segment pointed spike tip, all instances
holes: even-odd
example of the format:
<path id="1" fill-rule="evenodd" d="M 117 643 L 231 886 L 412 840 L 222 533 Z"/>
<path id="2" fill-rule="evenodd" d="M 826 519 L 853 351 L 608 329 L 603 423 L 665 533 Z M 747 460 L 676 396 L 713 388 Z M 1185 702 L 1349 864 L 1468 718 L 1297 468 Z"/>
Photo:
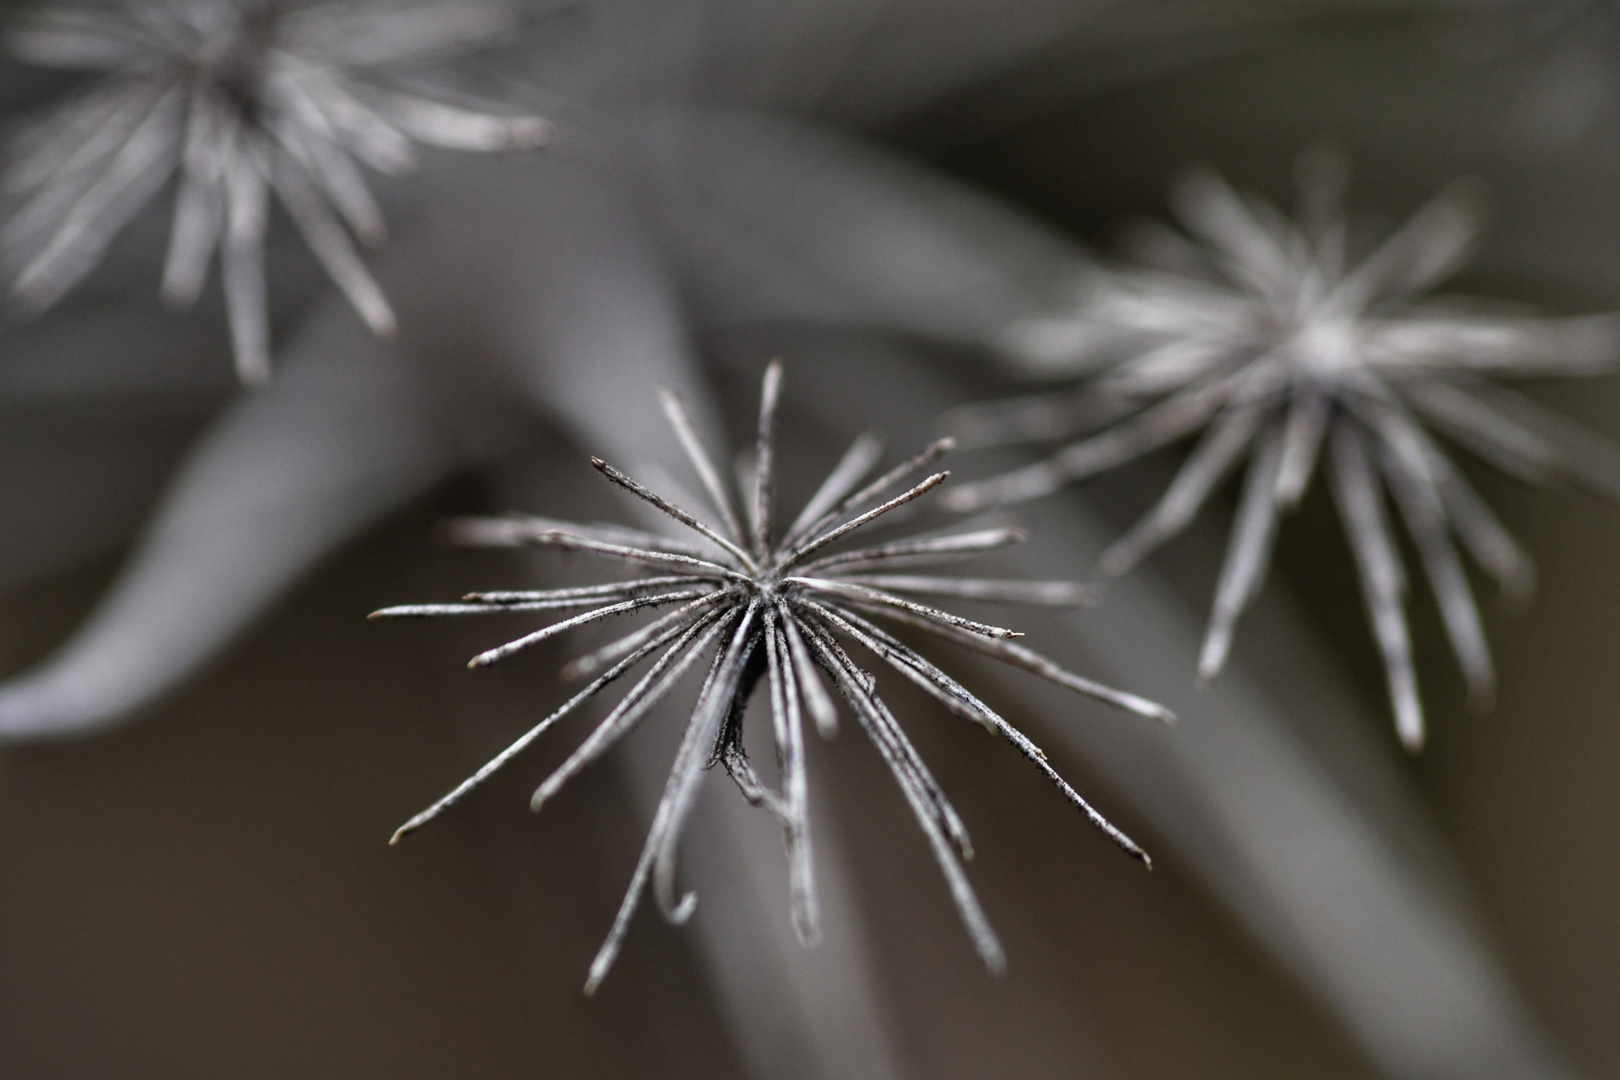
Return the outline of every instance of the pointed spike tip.
<path id="1" fill-rule="evenodd" d="M 1179 717 L 1175 712 L 1167 707 L 1153 703 L 1148 703 L 1152 707 L 1141 714 L 1149 718 L 1156 719 L 1168 726 L 1173 727 L 1179 725 Z"/>
<path id="2" fill-rule="evenodd" d="M 1426 740 L 1426 726 L 1421 715 L 1404 714 L 1397 717 L 1397 733 L 1402 746 L 1409 754 L 1416 755 L 1423 751 Z"/>

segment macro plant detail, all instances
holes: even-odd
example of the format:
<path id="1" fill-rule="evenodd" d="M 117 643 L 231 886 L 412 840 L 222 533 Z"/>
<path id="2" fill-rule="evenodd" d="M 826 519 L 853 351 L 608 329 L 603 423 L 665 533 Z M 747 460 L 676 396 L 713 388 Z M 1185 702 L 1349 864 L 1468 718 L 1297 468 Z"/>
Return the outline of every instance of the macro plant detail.
<path id="1" fill-rule="evenodd" d="M 1497 378 L 1595 375 L 1613 371 L 1620 356 L 1620 328 L 1612 316 L 1540 317 L 1502 306 L 1424 298 L 1463 264 L 1481 229 L 1478 199 L 1466 181 L 1443 190 L 1389 237 L 1358 260 L 1342 203 L 1348 173 L 1340 156 L 1322 149 L 1304 154 L 1297 165 L 1299 211 L 1293 222 L 1265 201 L 1239 195 L 1213 173 L 1197 173 L 1176 188 L 1172 204 L 1185 233 L 1155 225 L 1137 235 L 1140 268 L 1099 271 L 1069 313 L 1024 320 L 1008 328 L 1003 345 L 1034 370 L 1084 377 L 1080 390 L 954 410 L 945 423 L 971 444 L 990 445 L 1087 434 L 1041 462 L 955 489 L 943 501 L 960 511 L 1034 498 L 1198 433 L 1201 437 L 1157 505 L 1100 557 L 1107 574 L 1122 575 L 1187 526 L 1222 481 L 1248 457 L 1246 473 L 1198 662 L 1200 678 L 1217 675 L 1228 657 L 1236 621 L 1259 593 L 1281 515 L 1299 506 L 1321 458 L 1350 545 L 1386 676 L 1397 732 L 1408 750 L 1421 749 L 1426 732 L 1405 611 L 1407 577 L 1386 504 L 1390 500 L 1415 546 L 1476 708 L 1494 700 L 1494 667 L 1458 544 L 1510 595 L 1527 595 L 1534 583 L 1533 564 L 1447 455 L 1430 428 L 1514 476 L 1530 481 L 1571 480 L 1620 499 L 1620 456 L 1610 444 L 1497 382 Z"/>
<path id="2" fill-rule="evenodd" d="M 595 586 L 468 595 L 459 603 L 391 607 L 372 617 L 428 617 L 588 609 L 475 656 L 468 666 L 482 668 L 568 630 L 614 616 L 668 607 L 671 611 L 568 664 L 564 675 L 593 681 L 447 795 L 402 825 L 394 843 L 451 807 L 563 718 L 650 658 L 653 662 L 578 748 L 535 791 L 531 806 L 537 811 L 573 777 L 630 732 L 701 660 L 707 668 L 623 904 L 590 969 L 585 992 L 592 993 L 609 971 L 642 895 L 649 885 L 664 917 L 679 924 L 691 916 L 695 894 L 676 895 L 676 848 L 705 768 L 719 763 L 749 802 L 768 810 L 783 826 L 796 931 L 806 944 L 819 936 L 803 730 L 806 713 L 824 738 L 837 731 L 837 713 L 825 678 L 882 756 L 930 844 L 969 935 L 986 967 L 999 973 L 1005 957 L 961 865 L 973 853 L 965 826 L 847 644 L 855 643 L 958 715 L 1010 741 L 1083 814 L 1126 852 L 1150 866 L 1144 850 L 1104 818 L 1060 776 L 1030 739 L 925 656 L 872 620 L 882 620 L 945 640 L 1142 716 L 1173 720 L 1164 707 L 1073 674 L 1013 641 L 1018 633 L 941 610 L 923 600 L 937 598 L 1058 606 L 1081 605 L 1089 594 L 1069 581 L 1034 582 L 896 573 L 957 562 L 1020 542 L 1021 532 L 1007 527 L 923 535 L 841 550 L 834 545 L 938 487 L 949 474 L 940 471 L 900 490 L 951 447 L 944 439 L 866 483 L 882 449 L 871 435 L 858 438 L 793 522 L 782 530 L 774 517 L 774 428 L 783 366 L 773 361 L 764 377 L 753 468 L 740 504 L 733 499 L 676 394 L 665 392 L 662 406 L 721 523 L 713 527 L 597 458 L 591 464 L 608 479 L 695 533 L 682 540 L 617 525 L 583 525 L 537 518 L 466 519 L 452 525 L 457 541 L 474 545 L 536 545 L 601 556 L 638 569 L 642 576 Z M 751 765 L 742 740 L 748 700 L 761 679 L 767 686 L 780 785 L 774 788 Z"/>
<path id="3" fill-rule="evenodd" d="M 539 147 L 550 132 L 547 121 L 460 105 L 404 76 L 494 42 L 515 25 L 514 12 L 497 0 L 330 0 L 318 4 L 271 0 L 87 0 L 44 6 L 17 19 L 7 34 L 12 53 L 29 64 L 90 74 L 90 82 L 22 132 L 0 185 L 23 203 L 0 233 L 0 249 L 18 270 L 12 292 L 31 310 L 49 309 L 95 267 L 112 238 L 173 178 L 178 182 L 161 292 L 167 304 L 184 309 L 196 303 L 218 252 L 237 371 L 243 383 L 262 383 L 270 372 L 270 335 L 263 254 L 273 193 L 318 261 L 374 334 L 392 334 L 396 316 L 354 245 L 379 246 L 388 237 L 383 215 L 360 167 L 395 176 L 415 165 L 415 143 L 472 152 Z"/>

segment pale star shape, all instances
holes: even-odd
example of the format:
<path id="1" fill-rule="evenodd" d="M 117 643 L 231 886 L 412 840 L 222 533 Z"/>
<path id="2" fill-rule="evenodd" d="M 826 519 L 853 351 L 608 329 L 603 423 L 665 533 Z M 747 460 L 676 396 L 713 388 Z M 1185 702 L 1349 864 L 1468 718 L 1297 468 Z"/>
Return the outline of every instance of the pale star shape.
<path id="1" fill-rule="evenodd" d="M 542 119 L 472 110 L 399 85 L 397 77 L 494 41 L 514 27 L 514 11 L 498 0 L 335 0 L 315 4 L 264 0 L 94 0 L 45 6 L 18 19 L 7 34 L 12 53 L 35 66 L 93 73 L 97 77 L 21 135 L 16 159 L 0 181 L 8 194 L 27 199 L 0 233 L 0 247 L 19 268 L 13 294 L 34 311 L 51 307 L 97 265 L 108 243 L 171 178 L 177 178 L 173 221 L 162 282 L 164 301 L 183 309 L 195 304 L 218 252 L 238 374 L 244 383 L 261 383 L 270 373 L 270 331 L 263 260 L 273 193 L 317 259 L 372 331 L 385 337 L 397 329 L 394 311 L 357 252 L 350 234 L 372 248 L 385 242 L 388 230 L 360 166 L 395 176 L 416 164 L 415 143 L 473 152 L 542 146 L 550 129 Z"/>
<path id="2" fill-rule="evenodd" d="M 1023 534 L 1009 527 L 921 536 L 836 551 L 840 541 L 936 488 L 949 474 L 937 472 L 906 489 L 898 487 L 950 449 L 944 439 L 865 484 L 882 448 L 872 436 L 859 437 L 791 525 L 782 531 L 773 519 L 775 418 L 784 369 L 778 360 L 764 374 L 754 469 L 739 510 L 677 396 L 665 392 L 664 411 L 723 525 L 717 529 L 595 457 L 591 463 L 610 480 L 692 530 L 691 542 L 621 527 L 522 518 L 465 520 L 453 531 L 464 544 L 550 546 L 614 559 L 643 571 L 644 576 L 597 586 L 468 595 L 461 603 L 401 606 L 380 610 L 373 617 L 427 617 L 590 609 L 477 655 L 468 666 L 485 667 L 567 630 L 614 616 L 675 604 L 673 610 L 569 664 L 569 673 L 595 680 L 448 794 L 398 829 L 393 843 L 439 815 L 582 704 L 649 658 L 657 658 L 587 739 L 533 794 L 536 812 L 571 778 L 628 734 L 700 659 L 709 665 L 619 914 L 590 969 L 585 991 L 592 994 L 609 971 L 649 880 L 662 913 L 675 924 L 687 921 L 696 903 L 694 892 L 677 899 L 674 882 L 676 846 L 706 766 L 720 763 L 747 799 L 780 819 L 790 866 L 795 930 L 807 945 L 820 936 L 811 852 L 802 716 L 807 712 L 824 738 L 837 733 L 835 706 L 822 681 L 827 677 L 885 761 L 923 830 L 978 953 L 990 971 L 1003 971 L 1006 957 L 960 864 L 973 853 L 964 824 L 877 690 L 877 682 L 844 647 L 854 641 L 959 716 L 1007 739 L 1092 822 L 1124 850 L 1148 865 L 1147 854 L 1087 803 L 1056 771 L 1030 739 L 931 661 L 872 621 L 871 616 L 930 634 L 1142 716 L 1173 720 L 1164 707 L 1074 675 L 1011 640 L 1016 632 L 952 614 L 910 596 L 1071 607 L 1088 600 L 1085 589 L 1065 581 L 1034 582 L 893 573 L 897 570 L 954 563 L 1022 541 Z M 781 785 L 776 791 L 756 773 L 743 746 L 743 726 L 750 694 L 766 678 Z"/>
<path id="3" fill-rule="evenodd" d="M 1620 453 L 1492 378 L 1605 374 L 1620 360 L 1620 328 L 1612 316 L 1547 318 L 1422 298 L 1461 266 L 1480 229 L 1477 197 L 1465 181 L 1444 190 L 1361 260 L 1347 258 L 1347 223 L 1341 206 L 1347 171 L 1338 153 L 1320 148 L 1298 161 L 1300 213 L 1293 223 L 1268 203 L 1240 196 L 1212 173 L 1195 174 L 1175 191 L 1174 208 L 1189 237 L 1162 227 L 1138 236 L 1144 268 L 1100 273 L 1071 315 L 1025 319 L 1008 329 L 1007 347 L 1030 363 L 1090 376 L 1078 396 L 1027 399 L 960 410 L 947 422 L 981 444 L 1047 437 L 1104 426 L 1041 462 L 955 490 L 945 498 L 959 510 L 1034 498 L 1203 430 L 1204 434 L 1157 505 L 1101 556 L 1101 566 L 1121 575 L 1186 527 L 1227 475 L 1248 457 L 1245 480 L 1198 663 L 1200 678 L 1214 677 L 1227 661 L 1237 619 L 1260 591 L 1280 516 L 1298 506 L 1325 451 L 1329 483 L 1352 551 L 1386 676 L 1397 732 L 1408 750 L 1421 749 L 1426 732 L 1404 606 L 1408 579 L 1385 506 L 1391 500 L 1416 547 L 1474 704 L 1483 708 L 1495 697 L 1493 663 L 1457 543 L 1509 594 L 1526 594 L 1534 583 L 1532 563 L 1424 426 L 1429 425 L 1493 464 L 1529 481 L 1564 477 L 1620 497 Z"/>

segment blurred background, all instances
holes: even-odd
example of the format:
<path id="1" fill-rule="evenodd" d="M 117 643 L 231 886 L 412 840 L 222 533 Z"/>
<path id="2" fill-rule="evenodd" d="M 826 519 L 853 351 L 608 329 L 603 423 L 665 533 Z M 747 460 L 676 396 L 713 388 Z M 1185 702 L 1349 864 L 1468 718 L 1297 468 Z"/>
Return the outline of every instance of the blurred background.
<path id="1" fill-rule="evenodd" d="M 434 539 L 442 517 L 517 509 L 581 520 L 630 520 L 585 456 L 657 459 L 652 387 L 679 384 L 732 447 L 745 441 L 765 360 L 788 359 L 782 506 L 797 507 L 859 430 L 885 431 L 894 457 L 930 437 L 944 408 L 1030 389 L 989 348 L 1010 319 L 1050 309 L 1134 219 L 1165 216 L 1170 185 L 1196 164 L 1288 206 L 1298 151 L 1326 139 L 1349 155 L 1352 207 L 1391 228 L 1459 174 L 1486 182 L 1492 221 L 1474 262 L 1448 288 L 1572 314 L 1613 308 L 1620 286 L 1620 13 L 1607 4 L 898 0 L 889 3 L 584 0 L 523 10 L 496 47 L 433 73 L 468 94 L 546 116 L 556 127 L 548 149 L 486 156 L 427 149 L 413 173 L 372 178 L 393 236 L 369 261 L 400 315 L 399 335 L 379 344 L 340 301 L 286 219 L 273 218 L 267 243 L 276 374 L 264 389 L 238 388 L 217 280 L 188 315 L 164 311 L 157 288 L 173 200 L 154 198 L 59 307 L 0 327 L 0 670 L 67 672 L 48 685 L 103 689 L 0 696 L 0 914 L 0 1072 L 9 1077 L 1600 1077 L 1620 1075 L 1620 723 L 1613 629 L 1620 614 L 1620 509 L 1574 489 L 1528 487 L 1458 454 L 1469 477 L 1538 561 L 1535 599 L 1514 609 L 1476 580 L 1500 674 L 1495 709 L 1473 715 L 1425 589 L 1409 604 L 1431 737 L 1420 757 L 1399 750 L 1349 551 L 1322 483 L 1284 525 L 1262 601 L 1241 626 L 1232 669 L 1199 690 L 1193 662 L 1236 491 L 1089 611 L 1021 620 L 1033 644 L 1073 669 L 1173 705 L 1183 722 L 1167 732 L 964 662 L 1081 791 L 1154 854 L 1147 874 L 1078 819 L 1015 754 L 888 679 L 883 689 L 975 836 L 971 876 L 1010 954 L 1005 978 L 983 972 L 897 789 L 854 729 L 809 751 L 829 913 L 827 941 L 806 954 L 792 940 L 776 827 L 712 776 L 682 854 L 703 902 L 688 928 L 641 911 L 614 974 L 593 999 L 579 989 L 628 879 L 678 730 L 670 707 L 535 818 L 525 796 L 593 723 L 576 718 L 407 845 L 387 847 L 390 832 L 562 701 L 569 640 L 490 672 L 463 668 L 502 631 L 479 623 L 367 624 L 382 605 L 589 579 L 591 569 L 553 556 L 449 550 Z M 1002 570 L 1091 580 L 1098 552 L 1153 502 L 1187 448 L 1179 446 L 1015 512 L 1037 537 Z M 1599 432 L 1620 437 L 1620 379 L 1527 383 L 1535 398 Z M 0 99 L 18 124 L 73 87 L 76 79 L 5 61 Z M 963 458 L 965 476 L 1024 460 L 1009 452 Z"/>

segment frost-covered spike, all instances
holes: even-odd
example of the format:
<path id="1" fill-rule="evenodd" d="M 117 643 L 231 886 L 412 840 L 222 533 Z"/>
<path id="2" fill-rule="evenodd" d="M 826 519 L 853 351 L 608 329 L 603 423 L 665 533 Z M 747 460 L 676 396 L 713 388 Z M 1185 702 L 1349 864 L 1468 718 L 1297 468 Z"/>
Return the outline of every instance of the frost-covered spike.
<path id="1" fill-rule="evenodd" d="M 841 580 L 892 592 L 983 601 L 1059 607 L 1082 607 L 1097 603 L 1097 593 L 1083 585 L 1068 581 L 1029 581 L 909 575 L 867 574 L 847 574 Z"/>
<path id="2" fill-rule="evenodd" d="M 693 426 L 690 417 L 680 396 L 667 388 L 660 393 L 661 404 L 668 420 L 715 508 L 720 514 L 733 542 L 741 545 L 746 539 L 736 509 L 721 477 Z"/>
<path id="3" fill-rule="evenodd" d="M 783 546 L 788 546 L 797 540 L 826 513 L 852 492 L 860 481 L 881 458 L 883 447 L 882 439 L 870 433 L 862 433 L 850 446 L 843 457 L 802 511 L 782 539 Z"/>
<path id="4" fill-rule="evenodd" d="M 638 483 L 601 459 L 592 457 L 591 465 L 614 483 L 647 502 L 711 541 L 733 556 L 740 564 L 747 566 L 754 560 L 749 552 L 726 538 L 694 516 Z"/>
<path id="5" fill-rule="evenodd" d="M 806 544 L 827 542 L 825 530 L 850 513 L 878 498 L 889 489 L 933 462 L 955 446 L 954 438 L 944 438 L 936 441 L 917 454 L 877 478 L 862 488 L 846 496 L 828 509 L 799 532 L 801 537 L 808 535 L 811 539 L 803 544 L 783 545 L 783 554 L 796 558 L 802 558 Z M 850 463 L 847 455 L 843 464 Z M 851 456 L 857 448 L 851 447 Z"/>
<path id="6" fill-rule="evenodd" d="M 793 549 L 784 553 L 777 561 L 777 569 L 781 570 L 800 562 L 807 556 L 820 549 L 841 539 L 846 535 L 922 496 L 946 480 L 950 474 L 942 472 L 933 475 L 907 491 L 833 529 L 815 536 Z"/>

